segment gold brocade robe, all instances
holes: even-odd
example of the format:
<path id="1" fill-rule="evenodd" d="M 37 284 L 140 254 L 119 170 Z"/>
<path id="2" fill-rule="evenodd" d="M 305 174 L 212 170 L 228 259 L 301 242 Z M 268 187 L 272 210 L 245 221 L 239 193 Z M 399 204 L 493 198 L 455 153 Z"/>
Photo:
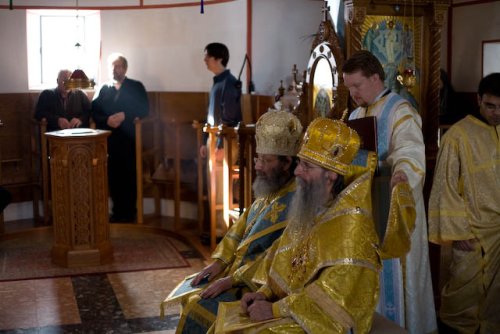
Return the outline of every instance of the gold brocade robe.
<path id="1" fill-rule="evenodd" d="M 356 333 L 368 333 L 378 298 L 378 273 L 381 265 L 377 249 L 378 238 L 375 231 L 371 211 L 371 173 L 367 172 L 350 184 L 333 202 L 325 211 L 316 217 L 311 231 L 307 236 L 297 235 L 286 229 L 281 238 L 273 244 L 254 276 L 254 281 L 265 284 L 259 289 L 273 304 L 274 320 L 260 323 L 252 323 L 242 317 L 236 320 L 224 318 L 230 314 L 220 311 L 227 305 L 221 304 L 216 324 L 216 332 L 229 332 L 236 329 L 251 333 L 336 333 L 344 333 L 350 328 L 354 328 Z M 240 308 L 237 304 L 232 308 Z"/>
<path id="2" fill-rule="evenodd" d="M 255 200 L 252 204 L 228 231 L 211 256 L 213 260 L 221 261 L 226 268 L 213 281 L 221 277 L 232 277 L 233 287 L 214 298 L 203 298 L 199 296 L 200 289 L 196 288 L 183 294 L 180 298 L 167 299 L 162 304 L 162 309 L 177 303 L 183 304 L 181 316 L 176 333 L 206 333 L 214 322 L 217 314 L 218 304 L 222 301 L 231 301 L 238 300 L 243 293 L 257 290 L 257 286 L 251 281 L 256 265 L 253 264 L 263 256 L 265 252 L 282 233 L 287 224 L 289 205 L 294 195 L 296 186 L 294 178 L 279 190 L 269 195 Z"/>
<path id="3" fill-rule="evenodd" d="M 295 178 L 278 191 L 262 198 L 256 199 L 250 208 L 244 212 L 244 213 L 229 230 L 210 257 L 215 260 L 220 260 L 227 266 L 222 275 L 222 277 L 230 275 L 235 283 L 244 283 L 251 287 L 255 287 L 251 281 L 253 275 L 252 266 L 254 262 L 281 234 L 287 223 L 287 219 L 288 207 L 292 199 L 296 187 Z"/>
<path id="4" fill-rule="evenodd" d="M 434 180 L 429 203 L 429 241 L 447 246 L 454 240 L 477 239 L 476 250 L 469 252 L 452 249 L 452 260 L 450 268 L 450 276 L 442 290 L 440 316 L 443 322 L 463 333 L 475 333 L 480 326 L 480 333 L 500 333 L 500 140 L 500 126 L 492 126 L 472 116 L 467 116 L 449 129 L 444 135 L 438 157 Z"/>

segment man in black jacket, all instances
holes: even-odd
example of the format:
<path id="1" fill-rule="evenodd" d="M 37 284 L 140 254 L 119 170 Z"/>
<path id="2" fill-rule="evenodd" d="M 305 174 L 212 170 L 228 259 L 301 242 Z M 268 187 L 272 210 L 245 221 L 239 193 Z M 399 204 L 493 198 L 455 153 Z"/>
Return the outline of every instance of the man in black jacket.
<path id="1" fill-rule="evenodd" d="M 89 127 L 89 117 L 91 108 L 91 104 L 85 92 L 79 89 L 70 90 L 65 87 L 65 83 L 71 76 L 72 72 L 64 69 L 59 71 L 57 79 L 57 87 L 54 89 L 46 89 L 41 93 L 37 102 L 35 113 L 35 118 L 40 121 L 44 118 L 47 120 L 47 131 L 54 131 L 64 129 L 80 127 Z"/>
<path id="2" fill-rule="evenodd" d="M 128 65 L 126 58 L 119 54 L 113 54 L 108 59 L 112 70 L 113 80 L 102 87 L 92 103 L 92 116 L 98 129 L 110 130 L 111 134 L 108 138 L 108 176 L 110 196 L 113 202 L 111 222 L 129 222 L 135 220 L 137 190 L 136 186 L 135 149 L 135 138 L 134 119 L 146 117 L 149 111 L 148 99 L 144 85 L 140 82 L 126 77 Z"/>

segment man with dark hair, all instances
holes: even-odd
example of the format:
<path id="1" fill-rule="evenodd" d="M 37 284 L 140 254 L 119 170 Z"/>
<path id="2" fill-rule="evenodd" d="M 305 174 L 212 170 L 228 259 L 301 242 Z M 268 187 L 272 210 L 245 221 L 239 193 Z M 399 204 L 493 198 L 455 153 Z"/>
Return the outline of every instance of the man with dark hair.
<path id="1" fill-rule="evenodd" d="M 500 148 L 499 144 L 500 124 L 500 73 L 493 73 L 480 80 L 477 98 L 480 110 L 467 116 L 452 126 L 443 136 L 438 156 L 429 205 L 429 238 L 432 242 L 446 246 L 451 246 L 451 264 L 448 277 L 441 293 L 440 321 L 461 333 L 500 333 L 500 183 Z"/>
<path id="2" fill-rule="evenodd" d="M 214 261 L 195 276 L 192 282 L 193 289 L 197 287 L 204 279 L 208 279 L 209 285 L 184 296 L 181 301 L 183 307 L 177 333 L 205 333 L 211 327 L 217 313 L 218 305 L 221 301 L 231 301 L 238 300 L 244 292 L 255 290 L 255 285 L 250 281 L 254 270 L 253 265 L 281 234 L 287 223 L 287 214 L 290 202 L 295 190 L 295 179 L 293 174 L 296 164 L 296 156 L 302 133 L 302 125 L 296 116 L 284 111 L 269 111 L 260 117 L 256 125 L 256 151 L 258 156 L 255 160 L 256 177 L 253 188 L 256 199 L 228 231 L 211 256 Z M 173 303 L 167 300 L 164 306 Z"/>
<path id="3" fill-rule="evenodd" d="M 207 55 L 216 59 L 221 59 L 221 63 L 223 67 L 226 67 L 229 60 L 229 51 L 227 47 L 224 44 L 215 42 L 209 44 L 205 47 L 205 51 Z"/>
<path id="4" fill-rule="evenodd" d="M 368 51 L 355 52 L 345 63 L 342 68 L 345 86 L 349 89 L 351 97 L 358 106 L 351 114 L 349 120 L 371 116 L 377 117 L 377 151 L 379 163 L 379 177 L 375 182 L 379 205 L 374 207 L 374 216 L 379 229 L 386 231 L 392 187 L 401 182 L 408 182 L 411 187 L 417 210 L 414 230 L 411 236 L 411 248 L 406 257 L 404 266 L 399 258 L 384 260 L 381 278 L 381 295 L 378 311 L 386 317 L 404 327 L 412 334 L 421 334 L 434 332 L 437 327 L 432 288 L 428 250 L 427 227 L 423 195 L 423 188 L 425 176 L 425 148 L 421 128 L 422 122 L 420 116 L 408 101 L 384 86 L 384 71 L 378 59 Z"/>
<path id="5" fill-rule="evenodd" d="M 147 95 L 144 85 L 139 81 L 129 79 L 126 75 L 128 64 L 126 58 L 119 54 L 112 54 L 108 60 L 113 80 L 102 87 L 92 103 L 93 114 L 92 115 L 98 129 L 110 130 L 111 134 L 108 138 L 108 179 L 110 195 L 113 202 L 111 222 L 130 222 L 135 219 L 137 190 L 136 183 L 135 127 L 134 122 L 135 118 L 142 118 L 147 116 L 149 111 L 149 104 Z"/>
<path id="6" fill-rule="evenodd" d="M 221 43 L 210 43 L 205 48 L 204 61 L 208 70 L 214 74 L 213 81 L 213 85 L 209 95 L 209 103 L 206 123 L 212 126 L 224 125 L 232 127 L 236 126 L 242 119 L 241 104 L 241 85 L 226 67 L 229 60 L 229 52 L 227 47 Z M 206 133 L 204 136 L 204 142 L 199 149 L 200 158 L 215 157 L 215 164 L 211 166 L 211 170 L 207 168 L 207 183 L 208 193 L 216 193 L 214 203 L 212 203 L 212 196 L 208 196 L 209 200 L 208 205 L 212 207 L 223 206 L 223 174 L 222 161 L 224 156 L 223 141 L 221 137 L 210 137 Z M 217 235 L 220 237 L 227 228 L 229 222 L 225 221 L 221 210 L 217 210 L 214 217 L 208 217 L 207 222 L 215 218 L 217 229 Z M 237 142 L 233 143 L 233 161 L 237 160 Z M 208 147 L 215 147 L 214 152 L 208 152 Z M 214 146 L 211 146 L 211 142 L 208 142 L 209 139 L 214 142 Z M 213 183 L 209 178 L 214 178 Z M 205 211 L 209 213 L 210 209 Z"/>
<path id="7" fill-rule="evenodd" d="M 40 122 L 44 117 L 47 121 L 47 131 L 54 131 L 64 129 L 82 127 L 89 127 L 89 121 L 91 106 L 89 99 L 85 93 L 79 89 L 70 90 L 65 87 L 65 83 L 71 76 L 72 72 L 68 70 L 60 70 L 57 77 L 57 88 L 44 90 L 40 95 L 35 110 L 35 118 Z"/>
<path id="8" fill-rule="evenodd" d="M 365 51 L 361 51 L 356 53 L 346 61 L 343 66 L 343 70 L 346 73 L 352 73 L 360 71 L 363 76 L 368 78 L 376 74 L 378 75 L 380 80 L 383 81 L 385 80 L 385 73 L 382 65 L 378 60 L 371 52 Z"/>
<path id="9" fill-rule="evenodd" d="M 226 46 L 221 43 L 210 43 L 205 48 L 205 52 L 204 61 L 208 70 L 214 74 L 213 83 L 209 98 L 209 105 L 208 110 L 207 123 L 212 126 L 216 126 L 222 124 L 229 126 L 236 126 L 242 120 L 241 105 L 241 87 L 239 87 L 237 80 L 226 67 L 229 60 L 229 52 Z M 202 157 L 207 157 L 207 146 L 203 145 L 200 149 L 200 153 Z M 218 140 L 217 145 L 218 149 L 222 147 L 222 141 Z M 220 155 L 223 150 L 218 150 Z"/>

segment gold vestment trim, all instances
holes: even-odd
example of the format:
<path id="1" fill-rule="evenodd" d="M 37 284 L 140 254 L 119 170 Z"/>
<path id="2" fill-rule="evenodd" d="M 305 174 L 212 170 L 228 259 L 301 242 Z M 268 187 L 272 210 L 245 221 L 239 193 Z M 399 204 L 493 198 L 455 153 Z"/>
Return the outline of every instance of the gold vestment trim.
<path id="1" fill-rule="evenodd" d="M 305 292 L 321 309 L 333 319 L 340 323 L 346 329 L 350 328 L 354 328 L 355 324 L 354 320 L 340 305 L 330 298 L 325 298 L 325 294 L 319 286 L 312 284 L 306 287 Z"/>

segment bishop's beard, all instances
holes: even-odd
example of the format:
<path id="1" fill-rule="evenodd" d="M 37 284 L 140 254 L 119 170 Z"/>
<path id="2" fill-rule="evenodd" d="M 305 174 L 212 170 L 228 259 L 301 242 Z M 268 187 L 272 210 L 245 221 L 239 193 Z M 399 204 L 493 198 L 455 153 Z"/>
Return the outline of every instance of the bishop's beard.
<path id="1" fill-rule="evenodd" d="M 308 183 L 299 177 L 296 178 L 297 184 L 297 189 L 291 202 L 288 214 L 288 222 L 287 231 L 292 234 L 294 240 L 298 240 L 308 234 L 314 225 L 314 220 L 320 207 L 325 203 L 325 182 L 324 171 L 321 177 Z"/>
<path id="2" fill-rule="evenodd" d="M 271 169 L 269 177 L 261 172 L 257 172 L 256 178 L 252 186 L 253 191 L 255 198 L 261 198 L 273 193 L 279 190 L 289 181 L 290 177 L 288 172 L 283 170 L 282 163 L 276 167 Z"/>

